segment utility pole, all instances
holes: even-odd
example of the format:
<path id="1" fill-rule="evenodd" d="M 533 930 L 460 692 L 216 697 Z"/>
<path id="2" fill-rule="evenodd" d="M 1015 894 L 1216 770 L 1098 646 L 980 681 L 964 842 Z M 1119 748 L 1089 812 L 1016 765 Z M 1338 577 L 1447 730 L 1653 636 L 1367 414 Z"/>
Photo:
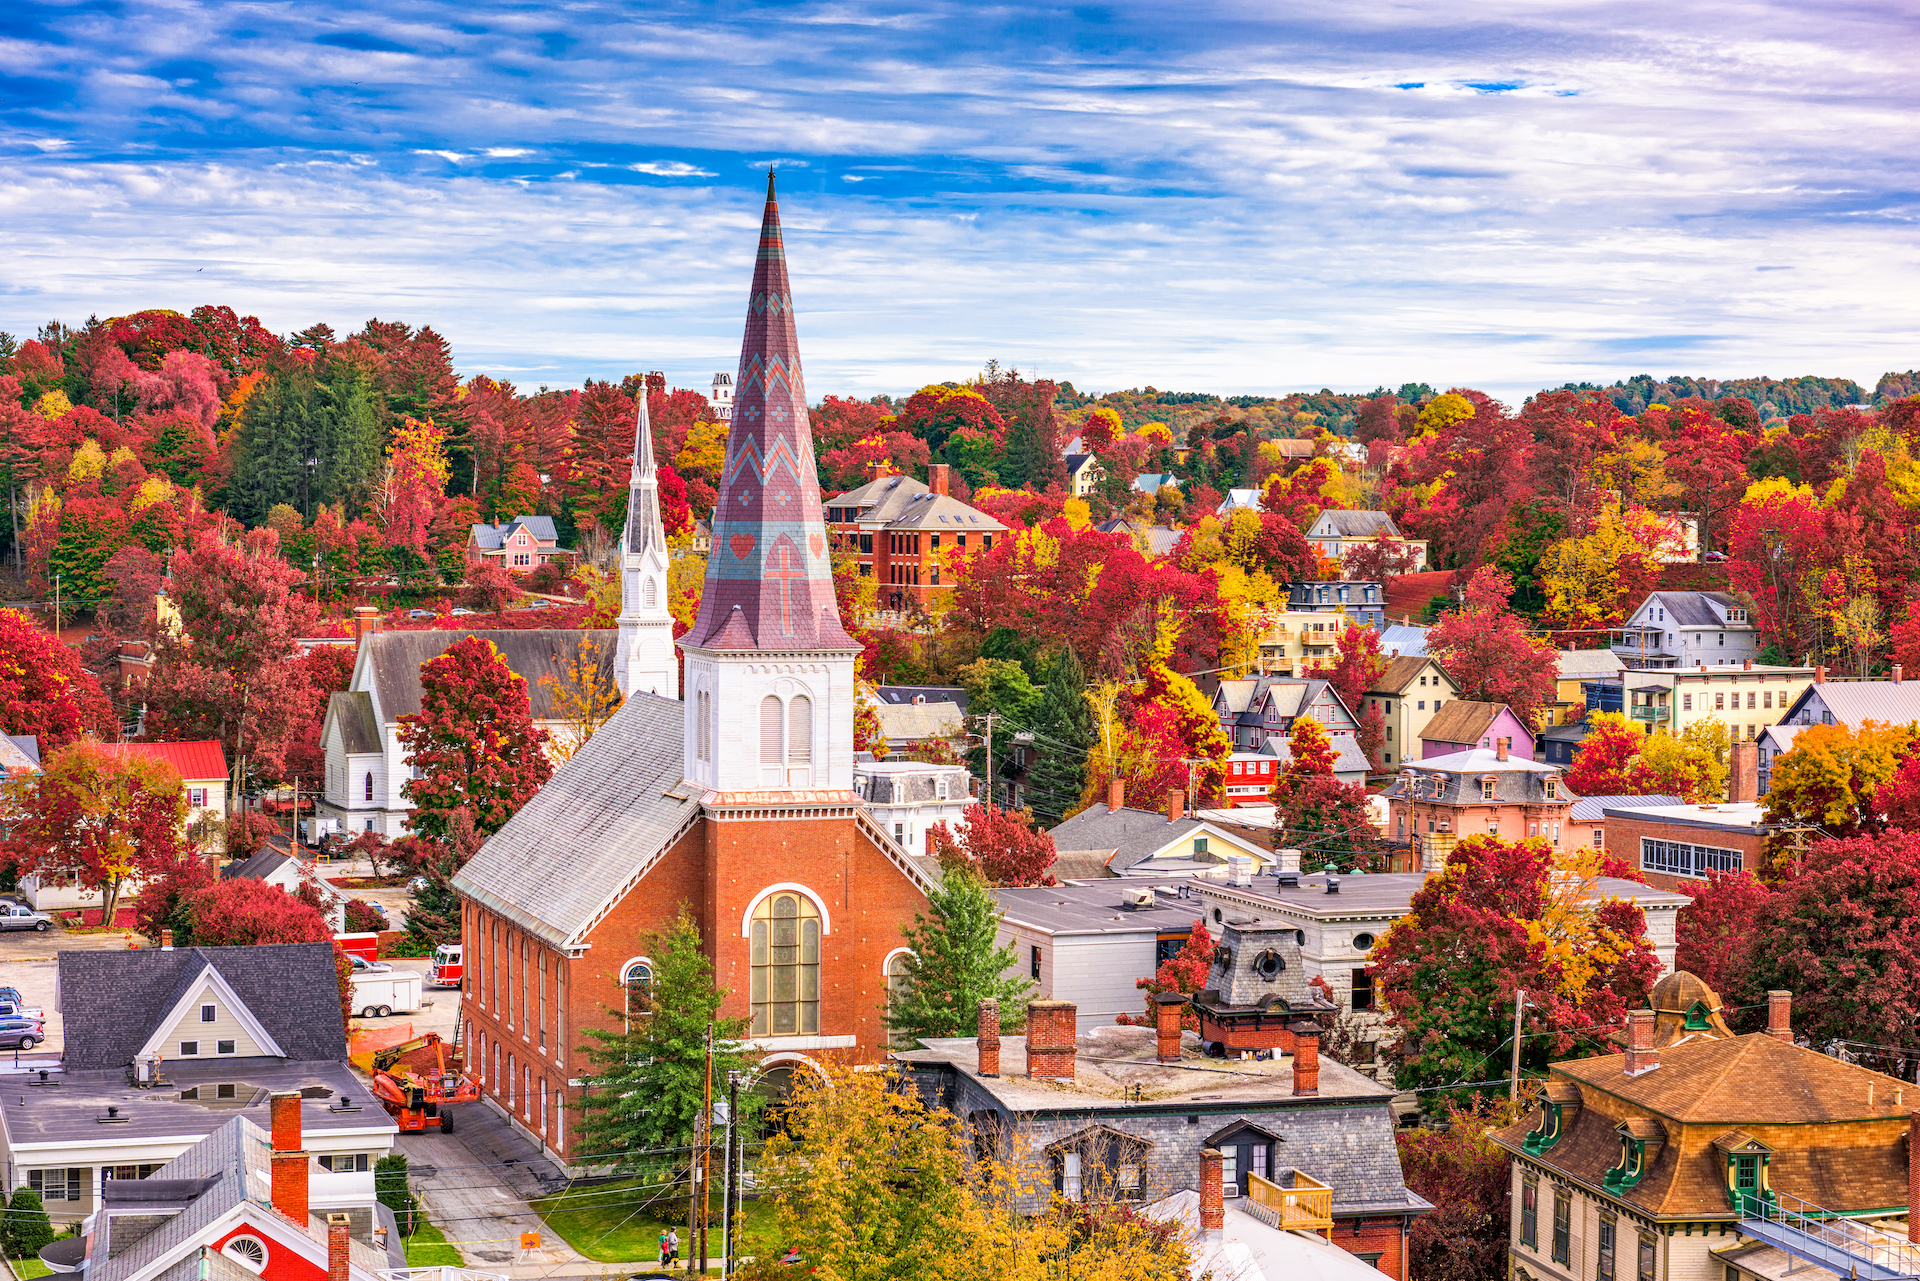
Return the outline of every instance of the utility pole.
<path id="1" fill-rule="evenodd" d="M 699 1155 L 701 1168 L 700 1191 L 699 1252 L 701 1275 L 705 1274 L 710 1257 L 708 1235 L 710 1212 L 710 1195 L 709 1190 L 711 1169 L 713 1025 L 710 1021 L 707 1035 L 703 1085 L 703 1104 L 699 1135 L 700 1144 Z"/>
<path id="2" fill-rule="evenodd" d="M 1510 1074 L 1510 1101 L 1517 1101 L 1517 1096 L 1520 1065 L 1522 1014 L 1527 1005 L 1525 989 L 1516 989 L 1515 1000 L 1514 1027 Z"/>
<path id="3" fill-rule="evenodd" d="M 1196 789 L 1197 781 L 1194 768 L 1197 764 L 1204 763 L 1204 758 L 1182 758 L 1187 774 L 1186 801 L 1186 813 L 1190 816 L 1194 814 L 1196 805 Z"/>
<path id="4" fill-rule="evenodd" d="M 988 806 L 993 806 L 993 763 L 992 740 L 994 713 L 984 713 L 986 724 L 985 747 L 986 759 L 985 779 L 986 801 Z"/>
<path id="5" fill-rule="evenodd" d="M 739 1176 L 737 1156 L 739 1073 L 730 1071 L 725 1158 L 725 1185 L 723 1193 L 723 1277 L 732 1277 L 736 1268 L 738 1224 Z"/>

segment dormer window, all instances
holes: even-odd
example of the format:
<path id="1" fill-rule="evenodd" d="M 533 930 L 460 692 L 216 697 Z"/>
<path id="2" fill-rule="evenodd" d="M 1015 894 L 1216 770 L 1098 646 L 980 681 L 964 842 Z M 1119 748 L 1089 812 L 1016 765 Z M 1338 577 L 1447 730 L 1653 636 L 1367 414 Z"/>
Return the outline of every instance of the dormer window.
<path id="1" fill-rule="evenodd" d="M 1490 776 L 1481 779 L 1481 798 L 1487 801 L 1495 800 L 1496 779 Z"/>
<path id="2" fill-rule="evenodd" d="M 1550 777 L 1544 781 L 1545 798 L 1550 800 L 1558 799 L 1558 786 L 1557 779 Z"/>

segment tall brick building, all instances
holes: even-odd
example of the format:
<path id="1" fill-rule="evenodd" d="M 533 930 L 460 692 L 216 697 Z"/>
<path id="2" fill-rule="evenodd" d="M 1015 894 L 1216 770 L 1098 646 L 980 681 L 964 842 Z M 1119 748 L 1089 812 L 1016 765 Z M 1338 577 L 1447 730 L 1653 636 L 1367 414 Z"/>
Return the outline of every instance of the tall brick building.
<path id="1" fill-rule="evenodd" d="M 649 622 L 665 614 L 664 594 L 645 596 L 660 538 L 648 451 L 637 450 L 631 511 L 652 521 L 629 521 L 625 602 L 619 670 L 628 698 L 619 711 L 457 875 L 466 950 L 461 1033 L 486 1095 L 564 1162 L 574 1157 L 568 1106 L 586 1069 L 580 1029 L 619 1021 L 630 990 L 652 976 L 645 938 L 670 926 L 684 905 L 697 921 L 729 1014 L 750 1019 L 753 1040 L 776 1075 L 831 1054 L 877 1061 L 884 1053 L 888 971 L 904 951 L 902 929 L 925 904 L 923 873 L 868 817 L 852 791 L 854 642 L 843 629 L 835 603 L 779 220 L 770 176 L 701 614 L 683 639 L 684 693 L 676 700 L 666 671 L 649 675 Z"/>

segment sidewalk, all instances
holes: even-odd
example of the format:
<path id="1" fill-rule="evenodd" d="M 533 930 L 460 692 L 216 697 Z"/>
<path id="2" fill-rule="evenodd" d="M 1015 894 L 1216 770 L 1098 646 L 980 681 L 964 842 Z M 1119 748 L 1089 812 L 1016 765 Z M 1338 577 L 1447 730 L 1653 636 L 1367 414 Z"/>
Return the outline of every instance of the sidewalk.
<path id="1" fill-rule="evenodd" d="M 536 1215 L 527 1202 L 566 1185 L 566 1178 L 530 1141 L 512 1131 L 503 1118 L 484 1102 L 458 1105 L 453 1135 L 430 1132 L 402 1137 L 397 1148 L 409 1158 L 412 1180 L 430 1219 L 460 1251 L 469 1268 L 525 1281 L 550 1281 L 561 1277 L 602 1278 L 631 1276 L 636 1267 L 628 1264 L 598 1264 L 577 1253 Z M 518 1245 L 522 1232 L 540 1233 L 541 1248 L 523 1251 Z"/>

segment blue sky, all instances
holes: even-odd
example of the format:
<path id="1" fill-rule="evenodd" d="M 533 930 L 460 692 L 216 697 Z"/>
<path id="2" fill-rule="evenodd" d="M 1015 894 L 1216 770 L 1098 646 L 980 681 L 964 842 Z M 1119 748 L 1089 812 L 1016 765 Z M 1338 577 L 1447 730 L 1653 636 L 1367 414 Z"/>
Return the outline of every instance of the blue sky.
<path id="1" fill-rule="evenodd" d="M 1920 366 L 1915 31 L 1911 12 L 1893 3 L 1271 3 L 1060 7 L 977 4 L 500 4 L 427 0 L 207 3 L 190 0 L 10 0 L 0 13 L 0 328 L 28 336 L 43 321 L 222 301 L 285 333 L 322 320 L 344 331 L 373 316 L 432 324 L 453 342 L 461 370 L 559 386 L 649 367 L 694 386 L 736 362 L 764 170 L 777 163 L 811 395 L 901 391 L 975 371 L 990 357 L 1094 391 L 1143 385 L 1231 394 L 1416 382 L 1477 386 L 1514 401 L 1539 386 L 1635 374 L 1877 376 Z"/>

